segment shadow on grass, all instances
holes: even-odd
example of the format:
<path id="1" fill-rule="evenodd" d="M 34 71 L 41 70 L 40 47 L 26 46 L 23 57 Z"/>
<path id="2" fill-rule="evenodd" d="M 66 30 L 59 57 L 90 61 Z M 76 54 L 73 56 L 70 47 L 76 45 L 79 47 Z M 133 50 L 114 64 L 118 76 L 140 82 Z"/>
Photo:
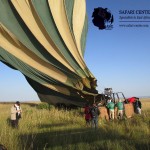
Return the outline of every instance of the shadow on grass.
<path id="1" fill-rule="evenodd" d="M 54 124 L 44 124 L 40 125 L 42 124 L 38 125 L 38 127 L 39 129 L 46 128 L 61 127 L 63 127 L 71 124 L 63 123 L 56 123 Z"/>
<path id="2" fill-rule="evenodd" d="M 101 145 L 101 149 L 106 149 L 105 142 L 103 141 L 109 140 L 113 141 L 122 139 L 125 140 L 125 137 L 122 136 L 116 131 L 112 133 L 112 130 L 108 131 L 108 130 L 106 131 L 100 128 L 95 130 L 96 129 L 86 128 L 83 128 L 79 129 L 70 129 L 61 131 L 61 130 L 40 133 L 32 134 L 25 134 L 20 136 L 21 141 L 22 149 L 26 147 L 26 149 L 33 150 L 40 149 L 40 150 L 45 148 L 49 149 L 59 147 L 66 149 L 68 145 L 73 145 L 75 146 L 82 143 L 83 145 L 86 144 L 90 144 L 96 142 L 100 142 L 102 141 Z M 57 124 L 56 126 L 61 126 L 61 124 Z M 46 125 L 42 126 L 45 127 L 45 126 Z M 63 123 L 62 125 L 64 125 Z"/>
<path id="3" fill-rule="evenodd" d="M 126 135 L 122 135 L 116 130 L 118 129 L 104 129 L 100 128 L 95 130 L 96 129 L 86 128 L 82 128 L 78 129 L 58 130 L 55 131 L 45 132 L 33 134 L 24 134 L 19 137 L 21 141 L 22 149 L 33 150 L 41 149 L 39 150 L 46 149 L 52 149 L 60 147 L 63 149 L 70 149 L 69 145 L 74 147 L 72 148 L 74 149 L 78 149 L 77 146 L 78 144 L 82 144 L 82 146 L 87 145 L 93 145 L 88 149 L 101 149 L 101 150 L 105 149 L 109 149 L 109 147 L 110 143 L 115 145 L 111 148 L 116 149 L 114 148 L 118 143 L 122 148 L 120 149 L 128 149 L 131 147 L 135 149 L 142 150 L 150 148 L 150 147 L 148 147 L 149 144 L 147 140 L 146 141 L 142 140 L 132 140 L 125 136 Z M 56 125 L 51 125 L 53 126 L 63 126 L 66 124 L 54 124 Z M 40 126 L 44 128 L 47 127 L 51 127 L 47 125 Z"/>

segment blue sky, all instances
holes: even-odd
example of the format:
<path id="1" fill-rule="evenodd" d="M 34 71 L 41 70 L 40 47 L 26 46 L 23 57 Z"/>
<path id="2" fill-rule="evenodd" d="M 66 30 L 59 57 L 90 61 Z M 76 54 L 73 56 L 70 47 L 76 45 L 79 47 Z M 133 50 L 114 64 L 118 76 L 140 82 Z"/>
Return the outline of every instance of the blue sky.
<path id="1" fill-rule="evenodd" d="M 150 96 L 150 41 L 149 43 L 150 36 L 150 22 L 139 23 L 135 22 L 127 23 L 120 23 L 120 16 L 132 16 L 129 14 L 119 14 L 119 10 L 150 10 L 150 1 L 148 0 L 110 0 L 87 0 L 87 8 L 89 28 L 88 33 L 86 47 L 85 57 L 85 61 L 88 67 L 97 79 L 98 81 L 98 85 L 97 89 L 100 93 L 103 92 L 104 88 L 109 87 L 113 88 L 113 92 L 123 92 L 126 97 L 137 96 Z M 18 100 L 22 101 L 29 100 L 39 100 L 35 91 L 30 87 L 21 73 L 18 71 L 13 70 L 4 65 L 5 64 L 0 63 L 0 101 L 5 101 Z M 110 10 L 114 17 L 113 30 L 100 30 L 93 25 L 91 16 L 92 16 L 93 9 L 98 7 L 107 8 Z M 149 25 L 149 27 L 120 27 L 119 24 L 126 24 L 124 25 L 133 24 L 144 24 Z M 147 16 L 150 18 L 150 14 L 134 14 L 134 16 Z M 146 21 L 150 21 L 150 19 L 147 19 Z M 136 20 L 139 21 L 139 19 Z"/>

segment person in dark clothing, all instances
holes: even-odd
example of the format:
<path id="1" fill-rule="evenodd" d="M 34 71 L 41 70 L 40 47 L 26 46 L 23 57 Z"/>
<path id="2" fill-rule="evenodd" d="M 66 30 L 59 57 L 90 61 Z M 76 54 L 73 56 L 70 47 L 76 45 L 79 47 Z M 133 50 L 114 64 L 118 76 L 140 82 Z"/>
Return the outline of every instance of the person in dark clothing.
<path id="1" fill-rule="evenodd" d="M 92 119 L 91 122 L 92 128 L 96 128 L 94 129 L 98 128 L 98 118 L 100 114 L 100 111 L 96 104 L 94 103 L 91 109 L 91 115 Z"/>
<path id="2" fill-rule="evenodd" d="M 141 101 L 138 99 L 136 100 L 134 106 L 135 104 L 135 109 L 137 114 L 141 114 L 141 110 L 142 106 Z"/>

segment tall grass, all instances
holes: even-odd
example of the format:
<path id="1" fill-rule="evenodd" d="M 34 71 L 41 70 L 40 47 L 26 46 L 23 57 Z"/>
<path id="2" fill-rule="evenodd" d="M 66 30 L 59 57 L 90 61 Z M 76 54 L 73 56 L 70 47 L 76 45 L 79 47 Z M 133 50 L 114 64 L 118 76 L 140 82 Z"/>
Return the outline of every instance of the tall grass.
<path id="1" fill-rule="evenodd" d="M 22 118 L 19 123 L 19 129 L 12 129 L 8 122 L 10 114 L 10 110 L 11 104 L 6 104 L 4 105 L 0 104 L 0 143 L 6 146 L 8 150 L 52 150 L 89 150 L 150 150 L 150 116 L 150 108 L 143 111 L 142 115 L 136 115 L 132 118 L 128 119 L 125 119 L 121 121 L 117 120 L 113 121 L 99 120 L 99 128 L 96 130 L 85 126 L 85 122 L 83 113 L 80 109 L 68 111 L 64 110 L 58 110 L 52 107 L 50 110 L 42 109 L 38 109 L 29 105 L 22 104 L 23 113 Z"/>

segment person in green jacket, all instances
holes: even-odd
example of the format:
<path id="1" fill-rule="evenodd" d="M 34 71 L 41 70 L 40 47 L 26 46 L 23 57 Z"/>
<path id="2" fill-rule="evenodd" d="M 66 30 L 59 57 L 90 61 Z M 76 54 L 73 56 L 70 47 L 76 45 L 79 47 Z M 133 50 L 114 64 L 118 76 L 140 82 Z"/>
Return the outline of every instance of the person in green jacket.
<path id="1" fill-rule="evenodd" d="M 123 119 L 123 115 L 124 105 L 122 101 L 120 100 L 119 100 L 116 105 L 116 106 L 118 109 L 118 117 L 119 119 Z"/>
<path id="2" fill-rule="evenodd" d="M 114 110 L 115 106 L 114 101 L 113 103 L 110 99 L 108 103 L 107 102 L 107 107 L 109 110 L 109 118 L 112 120 L 114 120 Z"/>

